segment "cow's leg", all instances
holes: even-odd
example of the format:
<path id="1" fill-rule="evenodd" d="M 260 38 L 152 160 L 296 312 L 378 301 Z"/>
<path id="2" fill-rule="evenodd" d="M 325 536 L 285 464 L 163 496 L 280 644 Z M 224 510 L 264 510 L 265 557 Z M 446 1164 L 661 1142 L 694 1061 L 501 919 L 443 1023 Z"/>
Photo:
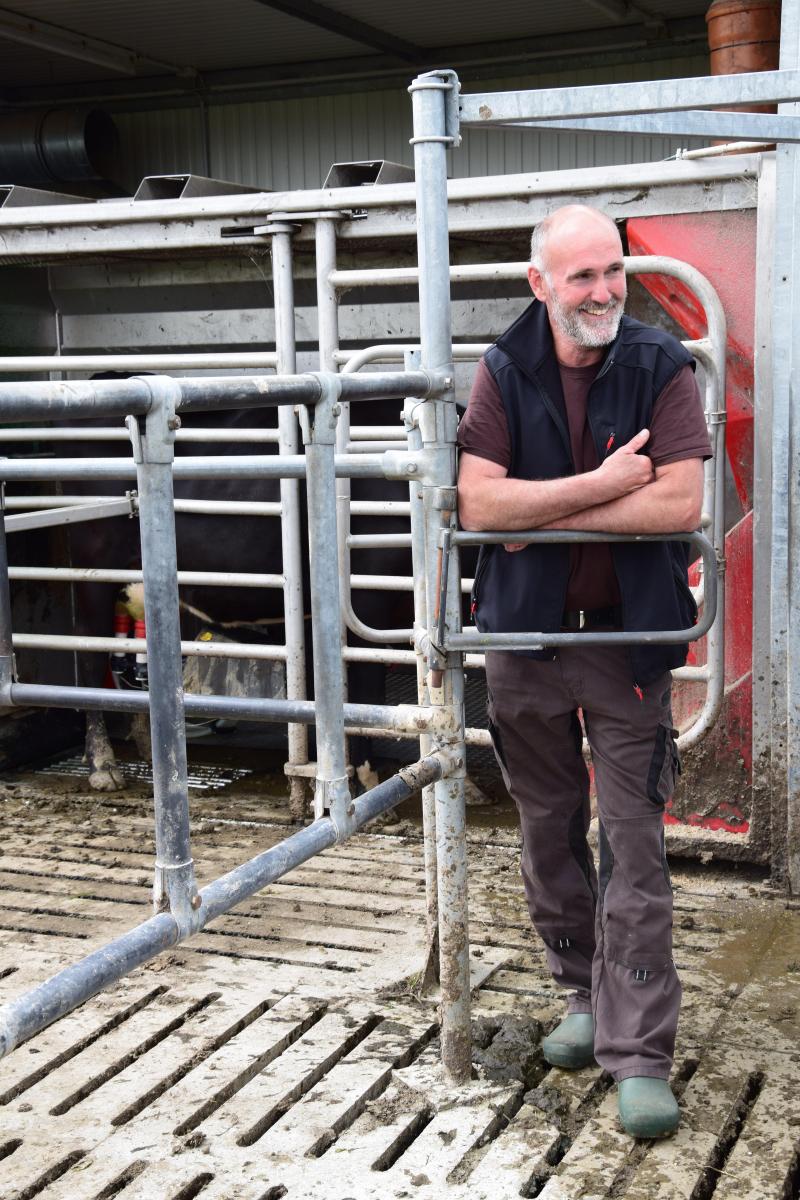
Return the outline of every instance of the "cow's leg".
<path id="1" fill-rule="evenodd" d="M 102 712 L 86 712 L 86 727 L 85 756 L 90 768 L 90 786 L 95 790 L 108 792 L 123 789 L 126 783 L 124 772 L 117 766 Z M 76 587 L 76 633 L 83 636 L 96 635 L 109 636 L 113 628 L 113 617 L 116 588 L 105 584 L 87 583 Z M 91 652 L 77 654 L 77 683 L 83 687 L 102 687 L 108 664 L 107 656 Z M 79 546 L 80 558 L 75 552 L 72 559 L 80 566 L 93 559 L 91 542 L 86 548 Z"/>
<path id="2" fill-rule="evenodd" d="M 108 735 L 103 712 L 87 712 L 86 719 L 85 757 L 90 769 L 89 782 L 92 789 L 99 791 L 114 791 L 124 788 L 125 784 L 124 774 L 117 765 Z"/>
<path id="3" fill-rule="evenodd" d="M 132 717 L 130 735 L 133 740 L 140 758 L 144 761 L 150 763 L 152 762 L 152 746 L 149 717 L 149 713 L 137 713 Z"/>

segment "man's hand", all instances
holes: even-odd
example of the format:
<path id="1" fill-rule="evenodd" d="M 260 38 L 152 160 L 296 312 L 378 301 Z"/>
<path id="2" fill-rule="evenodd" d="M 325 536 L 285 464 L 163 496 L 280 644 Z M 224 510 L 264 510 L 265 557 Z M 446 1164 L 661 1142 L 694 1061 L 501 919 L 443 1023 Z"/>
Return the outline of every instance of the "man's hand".
<path id="1" fill-rule="evenodd" d="M 618 499 L 652 482 L 654 478 L 653 466 L 649 457 L 637 452 L 645 445 L 649 438 L 649 430 L 645 428 L 635 435 L 629 442 L 607 457 L 597 470 L 598 480 L 602 479 L 604 486 L 608 488 L 608 501 Z"/>

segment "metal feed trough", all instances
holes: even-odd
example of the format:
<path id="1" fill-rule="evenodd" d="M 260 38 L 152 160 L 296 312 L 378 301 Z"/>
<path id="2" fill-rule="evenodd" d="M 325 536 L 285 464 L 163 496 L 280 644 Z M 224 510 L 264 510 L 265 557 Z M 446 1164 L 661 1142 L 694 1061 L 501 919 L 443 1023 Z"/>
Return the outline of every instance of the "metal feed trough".
<path id="1" fill-rule="evenodd" d="M 489 646 L 558 645 L 575 637 L 567 634 L 489 637 L 460 629 L 459 543 L 511 540 L 583 540 L 579 533 L 465 535 L 453 531 L 455 440 L 446 153 L 458 140 L 459 118 L 479 124 L 565 120 L 599 126 L 787 140 L 778 158 L 779 193 L 792 203 L 796 188 L 794 143 L 800 136 L 794 116 L 759 117 L 691 111 L 728 104 L 800 99 L 800 71 L 789 70 L 755 76 L 675 81 L 461 98 L 453 72 L 435 72 L 413 83 L 421 349 L 409 352 L 405 371 L 358 375 L 352 370 L 336 374 L 335 298 L 346 273 L 331 270 L 335 210 L 315 213 L 319 273 L 331 303 L 320 307 L 321 373 L 295 375 L 291 336 L 277 337 L 279 375 L 216 379 L 153 378 L 106 382 L 0 385 L 0 409 L 6 423 L 69 417 L 126 415 L 135 464 L 102 459 L 77 467 L 57 461 L 5 463 L 4 479 L 137 478 L 145 603 L 153 618 L 148 633 L 151 691 L 137 695 L 14 683 L 10 599 L 3 541 L 0 568 L 0 702 L 133 709 L 148 704 L 153 738 L 156 841 L 155 916 L 10 1004 L 0 1014 L 0 1053 L 6 1052 L 122 975 L 188 936 L 314 854 L 344 838 L 421 787 L 426 789 L 426 857 L 436 865 L 442 996 L 442 1057 L 451 1078 L 464 1081 L 470 1070 L 468 943 L 463 792 L 464 750 L 462 650 Z M 197 477 L 277 476 L 289 483 L 305 477 L 307 483 L 316 700 L 247 700 L 182 695 L 172 474 Z M 314 720 L 318 743 L 313 824 L 198 891 L 191 857 L 183 717 L 188 712 L 199 715 L 258 714 L 260 719 L 287 721 L 300 730 Z M 415 587 L 414 645 L 428 704 L 400 710 L 345 704 L 334 481 L 358 475 L 411 479 L 411 542 Z M 791 281 L 796 250 L 788 215 L 776 228 L 776 261 L 790 268 L 776 292 L 775 379 L 786 388 L 775 401 L 772 603 L 775 627 L 790 633 L 775 649 L 773 673 L 785 686 L 775 703 L 775 723 L 793 732 L 797 714 L 790 671 L 798 641 L 787 571 L 797 534 L 793 511 L 798 471 L 788 489 L 788 453 L 798 454 L 789 395 L 797 313 Z M 174 443 L 182 410 L 278 405 L 283 429 L 277 457 L 183 459 L 173 465 Z M 354 726 L 422 734 L 420 761 L 352 802 L 347 782 L 344 729 Z M 406 398 L 410 448 L 371 454 L 347 454 L 339 405 L 377 397 Z M 696 544 L 704 560 L 704 616 L 695 629 L 648 634 L 581 634 L 583 642 L 686 641 L 714 628 L 720 560 L 721 471 L 707 477 L 705 508 L 716 546 L 699 533 L 674 534 Z M 290 229 L 274 216 L 271 225 L 251 232 L 273 238 L 278 332 L 291 314 Z M 724 327 L 715 326 L 714 302 L 696 279 L 709 315 L 708 375 L 719 450 Z M 792 68 L 800 55 L 797 4 L 784 7 L 784 38 Z M 292 451 L 288 424 L 293 406 L 300 407 L 305 455 Z M 774 762 L 791 786 L 795 738 Z M 720 672 L 707 697 L 705 721 L 712 721 Z"/>

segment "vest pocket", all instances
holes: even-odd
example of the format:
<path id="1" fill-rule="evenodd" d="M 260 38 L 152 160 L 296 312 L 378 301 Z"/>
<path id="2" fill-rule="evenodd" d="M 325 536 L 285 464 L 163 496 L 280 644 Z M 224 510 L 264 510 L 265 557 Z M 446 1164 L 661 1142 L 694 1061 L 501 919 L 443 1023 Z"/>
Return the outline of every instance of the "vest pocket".
<path id="1" fill-rule="evenodd" d="M 680 758 L 676 743 L 677 730 L 669 726 L 661 724 L 657 727 L 655 743 L 648 772 L 646 788 L 648 799 L 659 807 L 664 807 L 666 803 L 673 795 L 678 775 L 681 771 Z"/>

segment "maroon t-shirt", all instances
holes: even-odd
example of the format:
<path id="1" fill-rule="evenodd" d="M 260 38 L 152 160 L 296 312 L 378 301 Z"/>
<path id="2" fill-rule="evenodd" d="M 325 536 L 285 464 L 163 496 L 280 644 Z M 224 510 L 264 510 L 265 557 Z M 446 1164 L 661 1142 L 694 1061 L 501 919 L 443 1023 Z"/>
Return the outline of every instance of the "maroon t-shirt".
<path id="1" fill-rule="evenodd" d="M 649 439 L 644 449 L 655 467 L 686 459 L 711 457 L 711 449 L 695 376 L 690 366 L 683 367 L 657 397 L 653 407 Z M 511 443 L 505 411 L 497 384 L 482 359 L 478 366 L 467 409 L 459 425 L 458 444 L 462 451 L 487 459 L 509 470 L 511 463 Z M 565 605 L 567 609 L 594 609 L 619 604 L 620 596 L 609 544 L 595 543 L 570 546 L 570 570 Z M 582 473 L 596 469 L 600 464 L 587 419 L 588 391 L 601 366 L 601 362 L 585 367 L 570 367 L 559 364 L 575 472 Z"/>

